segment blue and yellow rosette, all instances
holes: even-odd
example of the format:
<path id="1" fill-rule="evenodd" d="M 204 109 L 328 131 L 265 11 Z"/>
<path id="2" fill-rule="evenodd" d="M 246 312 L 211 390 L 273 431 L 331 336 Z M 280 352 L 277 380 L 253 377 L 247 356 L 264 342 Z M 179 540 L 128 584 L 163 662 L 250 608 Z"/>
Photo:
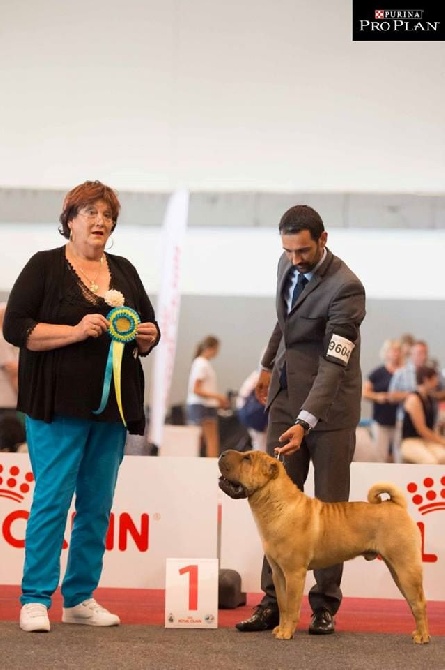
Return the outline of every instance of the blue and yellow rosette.
<path id="1" fill-rule="evenodd" d="M 140 318 L 136 311 L 131 308 L 124 306 L 114 307 L 106 316 L 109 323 L 109 327 L 108 331 L 111 338 L 111 342 L 106 364 L 104 378 L 101 402 L 98 409 L 92 412 L 97 415 L 103 412 L 108 401 L 112 377 L 114 381 L 115 395 L 119 411 L 124 425 L 126 426 L 122 405 L 121 378 L 121 370 L 122 358 L 125 344 L 135 339 L 137 334 L 137 327 L 140 322 Z"/>

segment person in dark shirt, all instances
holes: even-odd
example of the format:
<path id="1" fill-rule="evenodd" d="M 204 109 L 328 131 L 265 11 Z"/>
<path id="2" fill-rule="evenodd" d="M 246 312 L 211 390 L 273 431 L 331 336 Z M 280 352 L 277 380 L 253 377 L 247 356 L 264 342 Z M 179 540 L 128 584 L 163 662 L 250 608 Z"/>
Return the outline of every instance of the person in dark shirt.
<path id="1" fill-rule="evenodd" d="M 26 415 L 26 431 L 29 454 L 35 481 L 32 507 L 27 525 L 21 599 L 20 626 L 24 631 L 50 631 L 48 611 L 60 578 L 60 559 L 68 511 L 75 494 L 76 509 L 69 546 L 67 566 L 61 587 L 63 599 L 63 622 L 103 626 L 119 625 L 119 617 L 99 605 L 93 596 L 101 575 L 106 536 L 119 467 L 122 460 L 127 433 L 144 434 L 144 377 L 139 357 L 147 355 L 159 340 L 160 334 L 152 304 L 134 267 L 127 259 L 105 252 L 105 246 L 116 226 L 120 205 L 116 192 L 99 181 L 87 181 L 71 190 L 65 197 L 59 231 L 68 241 L 61 247 L 36 253 L 23 268 L 10 293 L 4 320 L 4 338 L 20 348 L 19 367 L 18 409 Z"/>
<path id="2" fill-rule="evenodd" d="M 403 462 L 421 464 L 445 464 L 445 438 L 435 430 L 437 411 L 435 394 L 439 381 L 438 371 L 434 367 L 426 366 L 421 366 L 416 371 L 416 378 L 417 384 L 416 391 L 408 395 L 403 406 L 403 411 L 401 453 Z"/>
<path id="3" fill-rule="evenodd" d="M 371 432 L 373 439 L 375 451 L 375 460 L 381 462 L 387 462 L 389 458 L 393 441 L 395 436 L 397 415 L 397 402 L 392 401 L 388 392 L 390 382 L 395 371 L 401 364 L 401 346 L 399 340 L 385 340 L 381 350 L 381 357 L 383 364 L 373 369 L 369 374 L 363 386 L 362 398 L 372 401 L 372 415 Z"/>

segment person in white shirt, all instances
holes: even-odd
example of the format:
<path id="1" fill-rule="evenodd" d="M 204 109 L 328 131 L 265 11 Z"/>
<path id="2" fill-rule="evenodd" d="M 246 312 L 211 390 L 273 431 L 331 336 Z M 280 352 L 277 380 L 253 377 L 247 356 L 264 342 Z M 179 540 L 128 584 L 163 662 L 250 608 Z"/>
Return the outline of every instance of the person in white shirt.
<path id="1" fill-rule="evenodd" d="M 219 352 L 220 343 L 217 337 L 207 336 L 197 346 L 189 376 L 186 406 L 187 424 L 201 426 L 207 457 L 219 457 L 220 445 L 219 432 L 217 418 L 217 408 L 228 409 L 230 405 L 229 398 L 225 395 L 218 393 L 216 373 L 210 362 Z"/>

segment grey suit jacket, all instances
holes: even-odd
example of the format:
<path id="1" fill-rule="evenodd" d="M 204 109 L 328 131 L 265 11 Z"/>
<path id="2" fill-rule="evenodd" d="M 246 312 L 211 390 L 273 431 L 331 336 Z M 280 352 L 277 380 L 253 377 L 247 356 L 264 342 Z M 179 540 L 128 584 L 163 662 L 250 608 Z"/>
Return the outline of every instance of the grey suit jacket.
<path id="1" fill-rule="evenodd" d="M 276 302 L 277 322 L 262 359 L 262 365 L 272 370 L 268 401 L 269 406 L 280 390 L 279 375 L 282 367 L 286 361 L 289 400 L 295 419 L 303 408 L 319 419 L 315 430 L 335 430 L 355 427 L 360 419 L 362 384 L 360 364 L 360 325 L 365 315 L 365 291 L 361 282 L 342 260 L 327 250 L 326 256 L 287 317 L 283 294 L 283 289 L 291 264 L 284 253 L 279 260 L 278 269 Z"/>

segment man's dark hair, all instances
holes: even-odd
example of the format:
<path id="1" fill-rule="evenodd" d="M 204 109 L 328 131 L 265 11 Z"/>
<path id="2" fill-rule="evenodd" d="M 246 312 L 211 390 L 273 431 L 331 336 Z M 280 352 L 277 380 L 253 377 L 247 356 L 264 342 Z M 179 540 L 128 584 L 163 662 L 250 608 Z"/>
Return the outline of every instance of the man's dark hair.
<path id="1" fill-rule="evenodd" d="M 305 205 L 295 205 L 286 211 L 283 215 L 279 223 L 279 233 L 287 235 L 291 234 L 296 234 L 304 230 L 308 230 L 313 240 L 317 241 L 325 230 L 323 222 L 319 214 L 312 207 Z"/>

